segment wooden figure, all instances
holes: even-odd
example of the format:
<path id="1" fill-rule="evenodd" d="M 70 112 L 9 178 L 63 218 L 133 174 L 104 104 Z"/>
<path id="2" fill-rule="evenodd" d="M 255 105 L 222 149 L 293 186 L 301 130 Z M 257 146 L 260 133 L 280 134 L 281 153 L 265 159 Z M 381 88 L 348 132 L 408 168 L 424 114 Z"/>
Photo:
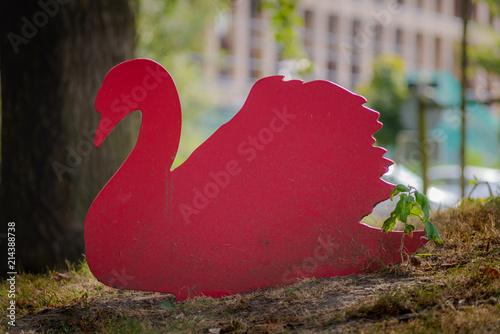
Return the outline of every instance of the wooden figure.
<path id="1" fill-rule="evenodd" d="M 375 204 L 388 198 L 394 186 L 379 179 L 392 162 L 383 157 L 385 150 L 374 146 L 373 133 L 379 129 L 378 113 L 363 106 L 366 100 L 333 83 L 325 81 L 304 82 L 297 80 L 285 81 L 282 76 L 266 77 L 256 82 L 241 110 L 193 152 L 183 164 L 171 171 L 178 147 L 181 129 L 181 108 L 175 85 L 169 73 L 158 63 L 145 59 L 136 59 L 119 64 L 107 74 L 96 100 L 96 109 L 102 116 L 95 138 L 98 147 L 123 117 L 135 110 L 142 111 L 142 123 L 137 143 L 127 159 L 98 195 L 89 210 L 85 224 L 86 257 L 91 270 L 100 282 L 116 288 L 174 293 L 179 300 L 201 295 L 217 297 L 291 283 L 306 277 L 322 277 L 360 273 L 399 262 L 402 232 L 383 233 L 380 229 L 359 223 L 362 217 L 370 214 Z M 405 253 L 411 254 L 426 241 L 423 231 L 415 231 L 412 238 L 404 236 Z"/>

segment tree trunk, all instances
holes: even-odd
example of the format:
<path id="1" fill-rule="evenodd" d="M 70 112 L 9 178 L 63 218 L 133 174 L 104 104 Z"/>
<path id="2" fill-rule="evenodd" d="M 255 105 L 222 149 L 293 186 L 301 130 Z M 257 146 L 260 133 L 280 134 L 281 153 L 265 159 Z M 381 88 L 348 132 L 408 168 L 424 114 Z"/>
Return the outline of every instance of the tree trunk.
<path id="1" fill-rule="evenodd" d="M 27 271 L 34 272 L 61 266 L 65 259 L 78 260 L 84 252 L 83 227 L 85 215 L 94 197 L 121 164 L 132 147 L 135 127 L 131 119 L 118 129 L 101 148 L 96 149 L 93 143 L 93 134 L 100 118 L 94 108 L 95 97 L 105 75 L 112 66 L 133 56 L 135 37 L 135 15 L 136 1 L 132 0 L 41 0 L 39 1 L 2 1 L 0 5 L 0 62 L 2 97 L 1 186 L 0 238 L 6 236 L 8 222 L 15 222 L 16 246 L 16 265 Z M 6 238 L 1 238 L 0 249 L 2 274 L 7 266 L 5 257 L 7 246 Z"/>

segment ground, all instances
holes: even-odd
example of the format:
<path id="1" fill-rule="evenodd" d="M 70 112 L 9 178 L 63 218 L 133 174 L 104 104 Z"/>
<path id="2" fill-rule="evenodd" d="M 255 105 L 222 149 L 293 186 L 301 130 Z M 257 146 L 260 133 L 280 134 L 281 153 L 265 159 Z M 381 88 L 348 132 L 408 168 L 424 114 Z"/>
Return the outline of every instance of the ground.
<path id="1" fill-rule="evenodd" d="M 17 278 L 17 304 L 16 327 L 9 327 L 5 315 L 0 320 L 0 330 L 12 333 L 320 333 L 376 333 L 477 333 L 500 333 L 500 198 L 476 201 L 466 200 L 459 208 L 433 214 L 433 221 L 438 227 L 445 242 L 444 247 L 429 243 L 418 251 L 410 260 L 398 265 L 368 274 L 316 279 L 310 278 L 288 287 L 268 289 L 217 299 L 203 297 L 174 304 L 172 295 L 156 293 L 119 290 L 106 287 L 95 280 L 85 262 L 77 265 L 68 263 L 68 270 L 63 272 L 50 271 L 42 275 L 21 274 Z M 2 314 L 8 305 L 8 281 L 0 284 L 0 301 Z"/>

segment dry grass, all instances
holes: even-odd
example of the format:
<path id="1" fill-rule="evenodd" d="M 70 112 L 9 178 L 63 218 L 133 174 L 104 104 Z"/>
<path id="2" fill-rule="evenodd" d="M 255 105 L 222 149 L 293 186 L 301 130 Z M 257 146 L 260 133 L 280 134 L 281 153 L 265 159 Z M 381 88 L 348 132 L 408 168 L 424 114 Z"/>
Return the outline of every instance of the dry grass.
<path id="1" fill-rule="evenodd" d="M 104 286 L 95 280 L 85 263 L 78 266 L 68 265 L 67 278 L 52 272 L 36 276 L 23 274 L 18 277 L 18 310 L 16 328 L 9 328 L 5 316 L 0 321 L 0 331 L 54 333 L 260 333 L 332 333 L 341 332 L 376 333 L 475 333 L 500 332 L 500 277 L 496 277 L 500 268 L 500 198 L 483 201 L 465 201 L 460 208 L 434 214 L 433 221 L 440 230 L 446 245 L 440 247 L 428 244 L 409 262 L 371 274 L 305 280 L 288 287 L 269 289 L 219 299 L 201 298 L 173 304 L 173 296 L 166 294 L 116 290 Z M 0 284 L 0 308 L 5 311 L 7 303 L 7 283 Z"/>

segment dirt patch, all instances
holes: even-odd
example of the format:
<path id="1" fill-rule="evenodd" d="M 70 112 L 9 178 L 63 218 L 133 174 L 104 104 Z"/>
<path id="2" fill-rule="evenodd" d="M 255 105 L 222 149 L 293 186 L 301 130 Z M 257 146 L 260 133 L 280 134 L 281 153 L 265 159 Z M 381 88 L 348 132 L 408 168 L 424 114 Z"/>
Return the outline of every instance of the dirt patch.
<path id="1" fill-rule="evenodd" d="M 304 323 L 304 317 L 326 320 L 339 319 L 339 313 L 348 307 L 371 302 L 378 296 L 422 284 L 427 280 L 423 276 L 403 277 L 388 273 L 367 274 L 317 279 L 306 279 L 292 286 L 281 288 L 271 288 L 219 299 L 201 298 L 177 304 L 173 310 L 168 310 L 162 307 L 162 302 L 175 300 L 173 295 L 157 293 L 133 291 L 107 291 L 99 295 L 81 299 L 69 305 L 43 309 L 34 314 L 28 315 L 17 321 L 16 328 L 12 333 L 23 332 L 55 332 L 59 330 L 63 332 L 93 332 L 99 328 L 92 324 L 101 323 L 103 318 L 121 318 L 133 321 L 147 321 L 151 327 L 178 324 L 180 319 L 195 316 L 206 321 L 205 332 L 212 328 L 219 328 L 224 331 L 251 331 L 256 328 L 237 319 L 247 319 L 254 323 L 279 324 L 289 330 L 298 329 L 314 328 L 314 324 Z M 334 327 L 340 331 L 352 321 L 346 318 L 346 324 L 337 323 Z"/>

